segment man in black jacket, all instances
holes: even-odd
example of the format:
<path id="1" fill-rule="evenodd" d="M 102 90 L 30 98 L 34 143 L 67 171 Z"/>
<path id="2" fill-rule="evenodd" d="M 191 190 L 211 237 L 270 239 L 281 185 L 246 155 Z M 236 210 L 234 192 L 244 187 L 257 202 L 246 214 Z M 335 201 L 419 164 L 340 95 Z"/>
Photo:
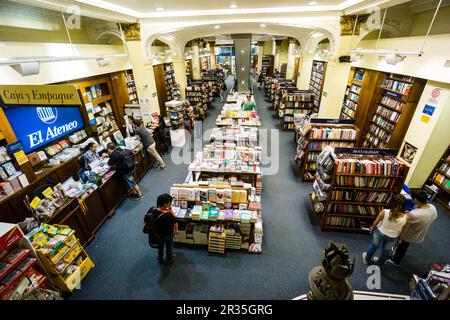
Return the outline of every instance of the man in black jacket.
<path id="1" fill-rule="evenodd" d="M 166 193 L 158 196 L 157 201 L 157 209 L 154 213 L 155 224 L 156 230 L 161 238 L 162 244 L 158 250 L 158 260 L 160 264 L 171 265 L 174 261 L 176 256 L 173 251 L 174 236 L 178 230 L 178 226 L 176 218 L 172 210 L 172 196 Z M 164 261 L 164 246 L 166 249 L 166 261 Z"/>
<path id="2" fill-rule="evenodd" d="M 140 189 L 134 178 L 135 165 L 135 161 L 134 154 L 130 150 L 126 150 L 116 146 L 114 143 L 110 142 L 107 146 L 107 151 L 109 155 L 108 165 L 114 168 L 121 175 L 128 186 L 130 191 L 129 197 L 133 200 L 142 198 L 142 194 Z"/>

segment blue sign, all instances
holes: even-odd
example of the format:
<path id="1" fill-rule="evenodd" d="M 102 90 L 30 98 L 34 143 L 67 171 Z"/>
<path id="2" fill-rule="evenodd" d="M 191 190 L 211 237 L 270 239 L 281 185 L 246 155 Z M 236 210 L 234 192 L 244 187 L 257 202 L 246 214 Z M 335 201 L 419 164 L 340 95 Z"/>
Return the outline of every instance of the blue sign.
<path id="1" fill-rule="evenodd" d="M 425 105 L 423 110 L 423 114 L 425 114 L 431 116 L 432 116 L 435 110 L 435 106 Z"/>
<path id="2" fill-rule="evenodd" d="M 83 119 L 82 119 L 79 107 L 67 107 L 41 106 L 37 107 L 25 106 L 11 106 L 4 107 L 4 111 L 18 140 L 23 143 L 25 153 L 45 145 L 52 141 L 60 138 L 72 132 L 80 129 L 84 127 Z"/>

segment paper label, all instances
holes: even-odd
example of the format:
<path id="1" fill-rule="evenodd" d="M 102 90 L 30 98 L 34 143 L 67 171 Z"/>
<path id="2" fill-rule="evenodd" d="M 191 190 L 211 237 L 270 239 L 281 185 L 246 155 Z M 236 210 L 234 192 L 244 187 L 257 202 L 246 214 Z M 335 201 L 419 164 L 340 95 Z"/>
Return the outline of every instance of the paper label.
<path id="1" fill-rule="evenodd" d="M 53 189 L 50 187 L 49 187 L 43 191 L 42 194 L 47 198 L 49 198 L 53 193 Z"/>
<path id="2" fill-rule="evenodd" d="M 34 209 L 38 206 L 41 200 L 37 197 L 35 197 L 32 201 L 30 205 L 30 206 Z"/>

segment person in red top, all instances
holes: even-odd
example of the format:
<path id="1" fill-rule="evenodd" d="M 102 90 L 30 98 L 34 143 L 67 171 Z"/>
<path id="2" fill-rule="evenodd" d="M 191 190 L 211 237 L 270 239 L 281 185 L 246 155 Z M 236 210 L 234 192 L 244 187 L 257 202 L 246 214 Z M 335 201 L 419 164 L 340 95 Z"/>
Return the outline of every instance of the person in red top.
<path id="1" fill-rule="evenodd" d="M 175 261 L 176 256 L 173 252 L 173 248 L 174 236 L 178 231 L 178 226 L 177 221 L 175 215 L 172 210 L 172 196 L 166 193 L 167 194 L 161 194 L 157 199 L 157 209 L 159 209 L 155 211 L 155 226 L 158 233 L 162 240 L 162 244 L 158 250 L 158 260 L 160 264 L 171 265 Z M 166 250 L 166 260 L 164 260 L 164 246 Z"/>

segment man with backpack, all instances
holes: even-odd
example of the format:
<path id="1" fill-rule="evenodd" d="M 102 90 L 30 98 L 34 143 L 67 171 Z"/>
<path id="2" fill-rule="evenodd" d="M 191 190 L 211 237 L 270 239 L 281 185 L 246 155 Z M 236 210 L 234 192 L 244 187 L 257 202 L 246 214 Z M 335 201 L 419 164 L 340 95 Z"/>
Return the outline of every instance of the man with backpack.
<path id="1" fill-rule="evenodd" d="M 127 184 L 129 188 L 129 195 L 131 199 L 136 200 L 141 198 L 142 194 L 140 189 L 135 180 L 134 175 L 135 168 L 136 164 L 135 157 L 132 151 L 118 147 L 114 143 L 110 142 L 107 146 L 107 150 L 109 157 L 108 165 L 112 167 L 118 171 L 121 175 Z"/>
<path id="2" fill-rule="evenodd" d="M 166 193 L 167 194 L 161 194 L 157 199 L 157 208 L 153 207 L 150 208 L 144 219 L 144 233 L 148 233 L 150 246 L 154 248 L 158 248 L 158 260 L 160 264 L 169 265 L 173 264 L 176 256 L 173 252 L 174 235 L 178 232 L 178 226 L 176 218 L 172 210 L 172 196 Z M 166 260 L 164 260 L 164 247 L 166 251 Z"/>

